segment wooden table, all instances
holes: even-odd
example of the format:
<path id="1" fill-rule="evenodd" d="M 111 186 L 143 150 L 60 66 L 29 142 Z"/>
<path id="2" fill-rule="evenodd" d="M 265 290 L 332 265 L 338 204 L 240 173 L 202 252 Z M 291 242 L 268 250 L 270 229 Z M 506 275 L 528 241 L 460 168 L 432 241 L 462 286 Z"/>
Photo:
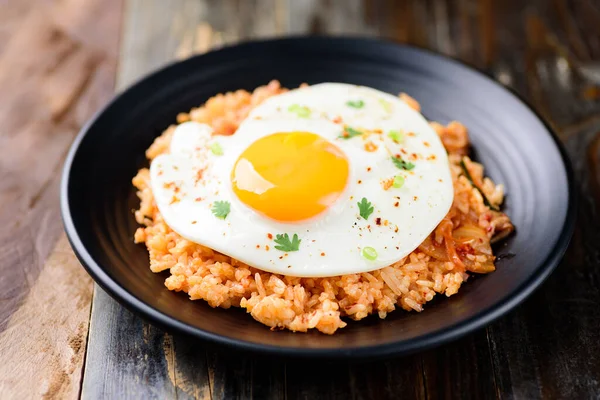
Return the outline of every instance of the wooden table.
<path id="1" fill-rule="evenodd" d="M 600 66 L 590 63 L 600 60 L 600 3 L 596 0 L 414 0 L 398 1 L 322 0 L 0 0 L 0 297 L 0 398 L 186 398 L 433 398 L 598 398 L 600 391 L 600 90 Z M 481 69 L 527 98 L 556 130 L 567 149 L 577 177 L 579 215 L 576 232 L 565 258 L 554 274 L 523 305 L 491 325 L 451 344 L 403 358 L 364 364 L 299 363 L 227 353 L 206 344 L 161 331 L 128 312 L 95 286 L 76 260 L 63 234 L 58 207 L 58 187 L 62 163 L 71 140 L 87 118 L 117 91 L 149 71 L 169 61 L 246 39 L 308 33 L 377 35 L 434 49 Z"/>

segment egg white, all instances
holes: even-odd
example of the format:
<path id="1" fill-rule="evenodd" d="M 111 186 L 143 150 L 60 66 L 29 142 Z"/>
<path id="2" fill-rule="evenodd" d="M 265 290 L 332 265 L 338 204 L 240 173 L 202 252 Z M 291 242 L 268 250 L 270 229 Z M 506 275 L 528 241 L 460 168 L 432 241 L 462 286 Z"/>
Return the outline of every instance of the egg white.
<path id="1" fill-rule="evenodd" d="M 397 262 L 418 247 L 446 215 L 453 201 L 453 188 L 446 151 L 437 135 L 422 116 L 396 97 L 371 88 L 337 83 L 325 83 L 295 90 L 270 98 L 254 109 L 232 137 L 213 136 L 209 126 L 192 122 L 183 123 L 175 129 L 169 152 L 154 159 L 150 169 L 152 190 L 159 210 L 169 227 L 186 239 L 204 245 L 259 269 L 285 275 L 308 277 L 334 276 L 375 270 Z M 340 199 L 326 211 L 312 219 L 296 223 L 282 223 L 263 216 L 242 203 L 232 191 L 231 172 L 240 154 L 257 139 L 274 133 L 295 131 L 313 132 L 332 142 L 346 154 L 351 169 L 348 184 Z M 283 233 L 297 234 L 301 241 L 298 251 L 285 252 L 275 249 L 276 243 L 270 238 Z M 384 133 L 348 139 L 340 138 L 345 125 L 368 130 L 380 129 Z M 400 154 L 406 159 L 412 154 L 416 155 L 415 166 L 410 172 L 398 169 L 391 160 L 390 154 Z M 232 205 L 226 219 L 215 218 L 211 210 L 215 201 L 228 201 Z M 374 212 L 367 220 L 360 217 L 357 203 L 364 197 L 373 204 Z M 401 174 L 405 179 L 403 187 L 384 190 L 382 181 Z M 293 105 L 308 106 L 311 111 L 309 118 L 300 118 L 288 108 Z M 377 260 L 366 260 L 360 252 L 366 246 L 377 249 Z M 391 130 L 404 131 L 404 142 L 396 143 L 386 135 Z M 368 140 L 379 146 L 376 151 L 368 152 L 364 146 Z M 346 102 L 360 100 L 365 104 L 360 108 L 349 107 Z M 215 142 L 222 148 L 222 155 L 214 154 L 210 149 Z M 203 170 L 202 177 L 198 179 L 197 170 Z M 343 120 L 343 124 L 333 122 L 339 117 Z"/>

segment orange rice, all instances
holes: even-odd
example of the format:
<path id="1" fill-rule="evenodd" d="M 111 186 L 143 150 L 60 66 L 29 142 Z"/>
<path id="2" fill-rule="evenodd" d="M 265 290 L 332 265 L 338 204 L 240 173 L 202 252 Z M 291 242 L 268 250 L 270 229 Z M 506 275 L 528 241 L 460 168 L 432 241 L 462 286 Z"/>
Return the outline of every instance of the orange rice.
<path id="1" fill-rule="evenodd" d="M 133 180 L 141 201 L 140 208 L 135 213 L 136 221 L 142 225 L 135 233 L 135 243 L 144 243 L 149 251 L 150 269 L 156 273 L 168 270 L 170 275 L 164 282 L 168 290 L 187 292 L 191 300 L 203 299 L 212 307 L 243 307 L 258 321 L 274 329 L 286 329 L 303 332 L 311 328 L 330 335 L 347 324 L 342 318 L 360 320 L 375 312 L 381 319 L 398 306 L 408 311 L 422 311 L 425 303 L 433 299 L 436 294 L 453 295 L 468 278 L 470 273 L 487 273 L 496 269 L 490 243 L 506 236 L 514 229 L 507 215 L 493 210 L 503 202 L 503 185 L 496 185 L 483 175 L 483 166 L 468 159 L 469 141 L 466 128 L 456 121 L 445 126 L 432 122 L 449 154 L 455 193 L 452 209 L 425 242 L 408 256 L 394 264 L 376 271 L 325 278 L 298 278 L 264 272 L 198 244 L 185 240 L 167 226 L 156 206 L 150 186 L 149 169 L 141 169 Z M 232 135 L 251 109 L 267 98 L 285 91 L 276 80 L 250 93 L 242 90 L 212 97 L 203 106 L 177 116 L 178 124 L 190 120 L 211 125 L 217 134 Z M 153 143 L 145 155 L 151 160 L 160 154 L 168 152 L 171 136 L 175 126 L 171 126 Z M 419 109 L 420 105 L 406 94 L 400 95 L 412 108 Z"/>

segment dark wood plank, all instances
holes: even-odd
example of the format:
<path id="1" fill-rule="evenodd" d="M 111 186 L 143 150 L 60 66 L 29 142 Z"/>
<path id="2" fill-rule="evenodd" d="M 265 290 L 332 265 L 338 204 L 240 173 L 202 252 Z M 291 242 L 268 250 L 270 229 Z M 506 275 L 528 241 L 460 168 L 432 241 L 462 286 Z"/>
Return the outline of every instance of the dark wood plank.
<path id="1" fill-rule="evenodd" d="M 364 17 L 368 4 L 362 0 L 332 1 L 308 0 L 303 1 L 287 2 L 287 9 L 285 13 L 288 22 L 286 33 L 295 34 L 330 34 L 334 35 L 345 34 L 354 34 L 373 35 L 377 33 L 378 27 L 376 24 L 369 24 Z"/>
<path id="2" fill-rule="evenodd" d="M 60 172 L 67 149 L 79 128 L 101 103 L 107 101 L 113 89 L 121 8 L 121 0 L 67 0 L 57 2 L 25 0 L 0 2 L 0 91 L 4 94 L 0 99 L 0 250 L 3 256 L 0 260 L 0 352 L 3 361 L 0 365 L 0 398 L 33 398 L 46 397 L 75 398 L 79 395 L 92 294 L 92 281 L 80 266 L 70 249 L 62 232 L 59 210 L 58 191 Z"/>
<path id="3" fill-rule="evenodd" d="M 82 390 L 82 398 L 166 399 L 175 397 L 176 391 L 172 377 L 172 354 L 164 350 L 172 345 L 170 337 L 151 325 L 147 324 L 115 302 L 100 288 L 95 288 L 92 315 L 97 315 L 100 308 L 104 318 L 92 318 L 91 322 L 85 372 Z"/>
<path id="4" fill-rule="evenodd" d="M 346 395 L 354 399 L 382 399 L 405 398 L 424 399 L 428 397 L 426 375 L 423 369 L 423 359 L 421 355 L 415 355 L 402 358 L 380 362 L 361 363 L 349 366 L 348 377 L 348 387 Z"/>
<path id="5" fill-rule="evenodd" d="M 286 363 L 286 399 L 312 399 L 316 398 L 331 399 L 377 399 L 410 398 L 424 399 L 428 397 L 427 375 L 423 369 L 421 355 L 415 355 L 392 360 L 354 363 L 333 362 L 295 361 Z"/>
<path id="6" fill-rule="evenodd" d="M 487 329 L 498 393 L 508 397 L 521 398 L 592 398 L 599 390 L 597 378 L 600 374 L 600 364 L 594 326 L 600 315 L 596 306 L 600 301 L 600 292 L 597 284 L 599 259 L 596 244 L 600 235 L 597 215 L 600 204 L 597 188 L 599 182 L 589 173 L 597 170 L 597 148 L 593 151 L 600 125 L 593 117 L 600 112 L 598 103 L 585 98 L 580 94 L 585 84 L 577 69 L 582 47 L 590 37 L 575 37 L 574 27 L 567 22 L 572 16 L 564 3 L 557 1 L 550 5 L 538 2 L 537 6 L 524 13 L 518 4 L 503 4 L 498 18 L 502 21 L 510 21 L 510 25 L 497 24 L 497 48 L 496 59 L 506 58 L 505 66 L 513 88 L 526 97 L 544 116 L 561 136 L 574 163 L 578 189 L 580 193 L 578 228 L 570 248 L 558 269 L 536 293 L 513 313 L 495 323 Z M 572 60 L 565 58 L 565 51 L 571 55 Z"/>
<path id="7" fill-rule="evenodd" d="M 204 345 L 195 341 L 175 335 L 170 337 L 172 345 L 167 347 L 163 347 L 165 353 L 165 357 L 168 361 L 170 374 L 175 384 L 176 394 L 176 398 L 181 399 L 209 399 L 213 397 L 211 393 L 211 381 L 215 380 L 211 376 L 212 372 L 209 366 L 206 350 Z"/>

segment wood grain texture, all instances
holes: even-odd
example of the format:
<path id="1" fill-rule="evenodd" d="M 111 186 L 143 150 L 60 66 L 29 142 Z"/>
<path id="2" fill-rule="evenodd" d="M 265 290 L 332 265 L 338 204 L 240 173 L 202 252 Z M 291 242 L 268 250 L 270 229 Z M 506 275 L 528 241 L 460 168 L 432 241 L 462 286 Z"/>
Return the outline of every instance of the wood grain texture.
<path id="1" fill-rule="evenodd" d="M 600 126 L 595 118 L 600 112 L 600 103 L 582 97 L 582 90 L 587 84 L 577 68 L 584 59 L 572 54 L 572 60 L 565 59 L 565 49 L 572 48 L 573 35 L 579 34 L 580 43 L 585 43 L 589 38 L 565 25 L 561 14 L 576 2 L 555 1 L 552 6 L 545 8 L 543 12 L 529 12 L 521 17 L 519 26 L 512 28 L 514 36 L 524 36 L 526 45 L 517 55 L 521 56 L 520 69 L 515 70 L 514 88 L 528 98 L 554 128 L 565 144 L 574 167 L 579 195 L 579 217 L 575 235 L 563 262 L 543 286 L 527 302 L 505 318 L 488 328 L 488 332 L 497 385 L 500 393 L 517 398 L 592 398 L 599 392 L 600 360 L 598 353 L 600 349 L 594 332 L 600 313 L 596 306 L 600 300 L 598 267 L 600 259 L 597 243 L 600 237 L 598 214 L 600 198 L 593 188 L 598 187 L 598 180 L 589 173 L 597 169 L 597 159 L 592 148 Z M 514 47 L 500 41 L 498 45 L 499 57 L 507 53 L 515 53 Z"/>
<path id="2" fill-rule="evenodd" d="M 50 2 L 23 0 L 22 2 L 0 2 L 0 106 L 0 271 L 0 398 L 75 398 L 79 395 L 92 292 L 92 281 L 82 269 L 72 253 L 62 232 L 58 203 L 58 187 L 63 160 L 68 147 L 79 128 L 112 93 L 117 55 L 118 27 L 120 20 L 120 0 L 68 0 Z"/>
<path id="3" fill-rule="evenodd" d="M 64 235 L 42 269 L 38 278 L 20 307 L 12 315 L 6 328 L 0 335 L 0 346 L 3 361 L 0 365 L 0 393 L 7 398 L 36 398 L 40 397 L 57 398 L 76 398 L 79 393 L 88 330 L 89 308 L 92 298 L 92 282 L 90 277 L 82 270 Z"/>
<path id="4" fill-rule="evenodd" d="M 592 0 L 511 1 L 473 0 L 340 1 L 292 0 L 179 0 L 166 3 L 160 0 L 128 0 L 118 81 L 121 87 L 163 63 L 241 40 L 287 34 L 353 34 L 378 35 L 431 48 L 480 68 L 530 101 L 558 133 L 573 163 L 579 194 L 579 217 L 575 236 L 563 262 L 542 288 L 513 312 L 484 329 L 445 346 L 400 359 L 359 364 L 327 364 L 268 360 L 227 353 L 188 338 L 166 334 L 134 317 L 96 287 L 83 392 L 83 398 L 278 398 L 301 399 L 324 398 L 338 399 L 399 398 L 595 398 L 600 391 L 600 344 L 596 338 L 600 316 L 600 187 L 600 100 L 591 95 L 599 83 L 589 78 L 590 63 L 600 60 L 600 5 Z"/>
<path id="5" fill-rule="evenodd" d="M 83 398 L 163 399 L 175 397 L 176 392 L 169 375 L 172 374 L 163 350 L 171 338 L 134 316 L 114 301 L 104 292 L 96 286 L 93 303 L 85 372 L 82 393 Z M 106 353 L 110 353 L 114 357 L 107 359 Z M 100 308 L 103 318 L 98 317 Z"/>

